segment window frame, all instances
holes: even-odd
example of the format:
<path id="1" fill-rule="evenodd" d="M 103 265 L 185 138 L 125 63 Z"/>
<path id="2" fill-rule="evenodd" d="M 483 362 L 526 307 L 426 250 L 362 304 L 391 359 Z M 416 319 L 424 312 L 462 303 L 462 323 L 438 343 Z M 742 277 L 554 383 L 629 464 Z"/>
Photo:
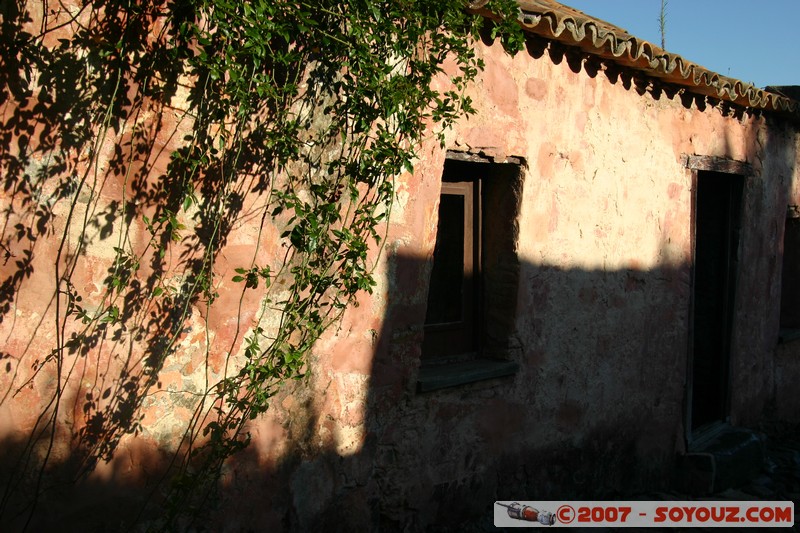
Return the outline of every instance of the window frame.
<path id="1" fill-rule="evenodd" d="M 461 297 L 461 316 L 459 320 L 446 322 L 428 322 L 430 312 L 432 284 L 435 277 L 435 249 L 424 328 L 425 333 L 422 350 L 422 357 L 428 362 L 445 362 L 470 358 L 480 355 L 481 351 L 479 328 L 482 314 L 481 301 L 481 223 L 480 176 L 443 176 L 440 194 L 439 214 L 441 218 L 442 197 L 448 195 L 462 197 L 464 206 L 462 237 L 463 241 Z M 439 218 L 437 225 L 437 250 L 443 221 Z"/>
<path id="2" fill-rule="evenodd" d="M 518 289 L 519 262 L 516 252 L 519 216 L 521 208 L 521 189 L 524 172 L 524 160 L 520 158 L 511 158 L 498 162 L 484 156 L 449 151 L 441 176 L 440 205 L 442 195 L 472 193 L 472 213 L 469 217 L 465 208 L 465 228 L 472 227 L 472 251 L 465 246 L 465 279 L 468 272 L 468 261 L 472 258 L 472 282 L 471 299 L 473 311 L 473 326 L 471 334 L 461 333 L 465 338 L 469 337 L 471 349 L 439 354 L 434 353 L 436 342 L 431 342 L 431 336 L 436 336 L 450 327 L 452 333 L 464 332 L 463 324 L 427 324 L 428 306 L 423 324 L 424 333 L 418 379 L 418 392 L 424 392 L 497 378 L 513 376 L 520 366 L 510 356 L 515 350 L 500 348 L 487 349 L 487 329 L 483 323 L 488 317 L 488 308 L 484 293 L 486 286 L 484 272 L 485 224 L 498 222 L 487 222 L 484 217 L 484 204 L 491 193 L 496 195 L 502 187 L 500 203 L 513 203 L 512 213 L 496 209 L 500 226 L 496 227 L 489 232 L 496 234 L 508 225 L 515 228 L 514 236 L 498 244 L 511 249 L 504 251 L 511 255 L 515 266 L 513 300 L 507 307 L 515 309 Z M 495 188 L 493 193 L 483 185 L 492 183 Z M 501 332 L 508 328 L 508 324 L 499 324 Z M 437 240 L 440 229 L 437 216 Z M 511 322 L 515 322 L 516 313 L 512 313 Z M 433 283 L 433 266 L 429 282 Z"/>

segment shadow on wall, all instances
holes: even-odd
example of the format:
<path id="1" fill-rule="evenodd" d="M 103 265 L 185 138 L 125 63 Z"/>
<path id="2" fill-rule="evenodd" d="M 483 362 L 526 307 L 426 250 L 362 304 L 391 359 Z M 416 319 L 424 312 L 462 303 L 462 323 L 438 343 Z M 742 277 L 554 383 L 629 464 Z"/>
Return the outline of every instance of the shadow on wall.
<path id="1" fill-rule="evenodd" d="M 690 282 L 690 267 L 608 271 L 565 270 L 522 262 L 516 336 L 521 347 L 509 355 L 520 364 L 516 375 L 425 393 L 417 392 L 429 265 L 422 259 L 394 254 L 388 258 L 391 283 L 389 307 L 376 346 L 369 384 L 360 450 L 345 457 L 320 436 L 331 421 L 302 381 L 278 395 L 274 406 L 291 396 L 295 405 L 282 417 L 283 433 L 292 445 L 276 464 L 265 460 L 269 450 L 259 449 L 259 439 L 227 463 L 217 493 L 208 496 L 205 514 L 184 525 L 214 530 L 407 529 L 453 526 L 491 516 L 493 501 L 508 499 L 591 499 L 618 498 L 668 485 L 682 429 Z M 40 477 L 33 465 L 48 442 L 44 437 L 33 454 L 20 454 L 25 445 L 5 439 L 3 479 L 14 489 L 4 494 L 3 523 L 15 530 L 25 524 L 38 484 L 37 506 L 29 524 L 31 531 L 55 527 L 85 531 L 127 528 L 158 519 L 172 450 L 139 448 L 137 439 L 129 439 L 87 477 L 75 476 L 81 455 L 60 454 Z"/>

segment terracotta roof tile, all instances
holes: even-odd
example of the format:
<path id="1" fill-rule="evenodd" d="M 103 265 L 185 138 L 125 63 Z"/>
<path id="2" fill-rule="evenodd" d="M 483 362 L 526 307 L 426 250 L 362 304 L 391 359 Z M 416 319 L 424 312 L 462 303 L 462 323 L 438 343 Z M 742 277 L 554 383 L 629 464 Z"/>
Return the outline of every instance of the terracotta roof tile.
<path id="1" fill-rule="evenodd" d="M 620 65 L 644 72 L 647 76 L 659 79 L 667 83 L 684 87 L 688 91 L 730 102 L 746 107 L 790 114 L 797 118 L 800 114 L 800 103 L 785 96 L 760 89 L 736 79 L 721 75 L 667 51 L 647 41 L 636 38 L 620 27 L 591 16 L 554 0 L 518 0 L 520 8 L 519 21 L 526 32 L 582 49 L 586 53 L 601 57 Z M 497 18 L 482 7 L 487 2 L 479 0 L 469 6 L 488 18 Z"/>

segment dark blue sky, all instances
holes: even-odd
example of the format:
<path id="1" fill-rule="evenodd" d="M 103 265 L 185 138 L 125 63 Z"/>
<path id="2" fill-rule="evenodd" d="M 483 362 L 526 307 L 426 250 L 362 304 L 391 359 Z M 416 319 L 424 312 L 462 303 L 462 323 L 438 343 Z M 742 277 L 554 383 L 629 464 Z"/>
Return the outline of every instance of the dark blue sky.
<path id="1" fill-rule="evenodd" d="M 800 0 L 667 0 L 666 49 L 713 71 L 762 87 L 769 85 L 800 85 Z M 660 45 L 659 18 L 661 0 L 560 0 L 565 4 L 621 27 L 637 37 Z"/>

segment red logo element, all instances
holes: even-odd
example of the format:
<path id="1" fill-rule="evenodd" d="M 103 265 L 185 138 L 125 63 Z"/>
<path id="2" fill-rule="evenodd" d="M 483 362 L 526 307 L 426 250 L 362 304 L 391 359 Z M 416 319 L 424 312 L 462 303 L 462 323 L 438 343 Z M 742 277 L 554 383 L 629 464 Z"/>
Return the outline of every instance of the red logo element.
<path id="1" fill-rule="evenodd" d="M 568 505 L 563 505 L 557 509 L 556 515 L 559 522 L 564 524 L 568 524 L 574 521 L 576 514 L 574 508 Z"/>

